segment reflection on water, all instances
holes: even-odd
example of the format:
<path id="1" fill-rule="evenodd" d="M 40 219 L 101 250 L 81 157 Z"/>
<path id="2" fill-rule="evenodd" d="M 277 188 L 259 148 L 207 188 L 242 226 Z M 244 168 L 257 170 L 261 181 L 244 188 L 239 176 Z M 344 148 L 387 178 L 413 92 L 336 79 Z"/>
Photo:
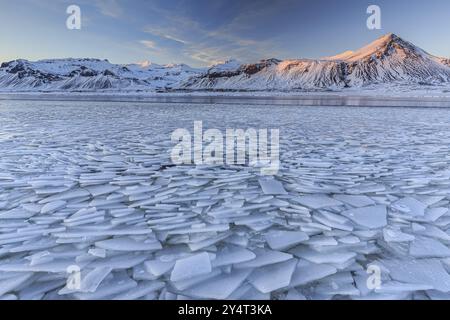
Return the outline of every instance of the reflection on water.
<path id="1" fill-rule="evenodd" d="M 280 96 L 269 96 L 209 95 L 169 95 L 165 94 L 157 95 L 133 95 L 103 94 L 99 95 L 93 94 L 78 94 L 70 95 L 52 94 L 0 94 L 0 100 L 38 100 L 61 101 L 126 102 L 169 103 L 212 104 L 240 104 L 263 105 L 317 106 L 352 106 L 371 107 L 375 106 L 384 107 L 450 107 L 450 97 L 415 97 L 411 98 L 403 97 L 393 97 L 361 96 L 353 95 L 349 96 L 310 94 L 302 96 L 300 95 L 290 96 L 286 95 Z"/>

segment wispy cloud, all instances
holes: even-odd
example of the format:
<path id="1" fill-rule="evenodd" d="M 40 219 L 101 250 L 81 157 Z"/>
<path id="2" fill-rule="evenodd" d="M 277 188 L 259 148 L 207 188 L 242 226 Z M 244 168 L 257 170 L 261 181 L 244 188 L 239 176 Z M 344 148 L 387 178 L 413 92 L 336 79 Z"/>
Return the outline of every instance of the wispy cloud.
<path id="1" fill-rule="evenodd" d="M 148 33 L 155 36 L 174 41 L 175 42 L 182 44 L 188 44 L 188 41 L 185 40 L 178 36 L 174 35 L 174 30 L 170 30 L 159 27 L 151 27 L 149 26 L 144 29 L 144 32 Z"/>
<path id="2" fill-rule="evenodd" d="M 138 41 L 147 48 L 150 49 L 157 49 L 157 46 L 155 42 L 150 40 L 140 40 L 142 41 Z"/>
<path id="3" fill-rule="evenodd" d="M 152 8 L 162 20 L 158 26 L 149 25 L 143 29 L 144 32 L 165 40 L 170 40 L 182 46 L 171 50 L 179 50 L 179 53 L 186 59 L 201 65 L 211 65 L 232 58 L 237 58 L 245 62 L 254 60 L 255 55 L 259 55 L 263 58 L 270 58 L 276 56 L 279 52 L 276 50 L 277 46 L 269 39 L 265 39 L 259 40 L 242 36 L 240 30 L 242 28 L 241 24 L 245 21 L 242 17 L 236 17 L 218 27 L 214 28 L 204 26 L 196 19 L 168 10 L 163 9 L 159 7 Z M 257 15 L 260 16 L 267 14 L 267 12 L 258 11 Z M 163 46 L 165 45 L 155 38 L 159 45 Z"/>
<path id="4" fill-rule="evenodd" d="M 121 6 L 118 2 L 117 0 L 95 0 L 95 4 L 96 6 L 103 15 L 110 17 L 117 18 L 123 14 L 123 10 Z"/>

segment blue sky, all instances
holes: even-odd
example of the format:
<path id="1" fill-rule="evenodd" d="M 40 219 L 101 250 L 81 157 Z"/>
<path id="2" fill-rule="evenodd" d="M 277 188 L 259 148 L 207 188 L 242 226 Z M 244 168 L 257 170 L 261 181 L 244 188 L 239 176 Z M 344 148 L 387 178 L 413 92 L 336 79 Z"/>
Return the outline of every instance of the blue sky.
<path id="1" fill-rule="evenodd" d="M 0 62 L 19 58 L 32 59 L 75 57 L 92 57 L 110 60 L 115 63 L 129 63 L 149 60 L 158 63 L 185 63 L 195 66 L 205 66 L 230 58 L 238 58 L 245 63 L 265 58 L 312 58 L 333 55 L 343 51 L 357 49 L 386 33 L 393 32 L 434 54 L 450 57 L 450 0 L 382 0 L 378 1 L 350 0 L 148 0 L 0 0 Z M 82 30 L 68 30 L 65 25 L 67 5 L 78 4 L 82 11 Z M 370 4 L 378 4 L 382 10 L 382 30 L 368 30 L 366 26 L 367 15 L 366 10 Z"/>

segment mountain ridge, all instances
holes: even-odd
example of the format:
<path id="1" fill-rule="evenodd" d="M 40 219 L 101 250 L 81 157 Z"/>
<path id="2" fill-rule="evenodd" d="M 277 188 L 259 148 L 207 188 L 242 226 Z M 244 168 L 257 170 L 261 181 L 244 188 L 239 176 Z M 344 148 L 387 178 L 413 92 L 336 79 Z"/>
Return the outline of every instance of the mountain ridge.
<path id="1" fill-rule="evenodd" d="M 301 90 L 324 89 L 338 89 L 390 83 L 435 84 L 450 83 L 450 60 L 433 56 L 421 49 L 393 34 L 389 34 L 379 38 L 370 44 L 356 51 L 347 51 L 340 55 L 318 59 L 294 59 L 281 61 L 273 59 L 262 61 L 258 64 L 243 65 L 232 73 L 228 71 L 222 74 L 206 74 L 189 80 L 184 86 L 191 89 L 228 90 Z M 245 71 L 261 65 L 266 65 L 255 73 Z"/>
<path id="2" fill-rule="evenodd" d="M 137 64 L 121 65 L 113 64 L 106 60 L 84 58 L 80 59 L 49 59 L 32 62 L 21 59 L 3 63 L 0 67 L 0 91 L 6 92 L 29 91 L 153 91 L 171 91 L 175 90 L 194 91 L 208 90 L 213 91 L 290 91 L 339 90 L 347 88 L 360 88 L 390 84 L 415 85 L 450 85 L 450 59 L 435 56 L 390 32 L 356 51 L 348 51 L 334 56 L 317 59 L 297 59 L 281 60 L 273 58 L 253 63 L 242 64 L 237 60 L 229 60 L 206 69 L 195 69 L 183 64 L 164 66 L 147 62 Z"/>

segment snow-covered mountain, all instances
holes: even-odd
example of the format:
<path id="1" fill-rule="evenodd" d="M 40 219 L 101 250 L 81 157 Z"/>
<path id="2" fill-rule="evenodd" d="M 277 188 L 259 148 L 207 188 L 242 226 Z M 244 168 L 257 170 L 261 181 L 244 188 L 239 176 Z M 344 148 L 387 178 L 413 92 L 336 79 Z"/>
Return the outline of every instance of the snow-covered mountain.
<path id="1" fill-rule="evenodd" d="M 450 59 L 434 56 L 393 34 L 387 34 L 358 51 L 347 51 L 338 55 L 315 60 L 311 59 L 283 60 L 270 59 L 250 64 L 243 64 L 235 60 L 230 60 L 207 69 L 195 69 L 183 64 L 179 65 L 157 65 L 147 61 L 138 64 L 124 65 L 111 64 L 107 60 L 89 59 L 73 59 L 43 60 L 35 62 L 17 60 L 0 64 L 0 92 L 35 91 L 69 92 L 78 91 L 87 92 L 118 91 L 125 92 L 169 90 L 261 91 L 330 90 L 348 88 L 358 88 L 397 84 L 409 86 L 439 85 L 450 86 Z"/>
<path id="2" fill-rule="evenodd" d="M 202 73 L 203 69 L 194 69 L 184 64 L 163 66 L 146 62 L 141 64 L 121 65 L 112 64 L 106 60 L 90 59 L 56 59 L 33 62 L 25 60 L 16 60 L 1 64 L 0 71 L 0 91 L 119 91 L 164 90 L 184 81 L 193 76 Z"/>
<path id="3" fill-rule="evenodd" d="M 223 68 L 215 66 L 202 75 L 190 79 L 182 85 L 189 89 L 229 90 L 261 90 L 332 89 L 392 83 L 411 84 L 435 84 L 450 83 L 450 59 L 436 57 L 393 34 L 388 34 L 378 39 L 369 45 L 355 52 L 348 51 L 336 56 L 314 60 L 310 59 L 288 60 L 282 61 L 274 59 L 261 61 L 255 64 L 246 64 L 229 68 Z M 229 61 L 225 65 L 230 66 Z"/>

